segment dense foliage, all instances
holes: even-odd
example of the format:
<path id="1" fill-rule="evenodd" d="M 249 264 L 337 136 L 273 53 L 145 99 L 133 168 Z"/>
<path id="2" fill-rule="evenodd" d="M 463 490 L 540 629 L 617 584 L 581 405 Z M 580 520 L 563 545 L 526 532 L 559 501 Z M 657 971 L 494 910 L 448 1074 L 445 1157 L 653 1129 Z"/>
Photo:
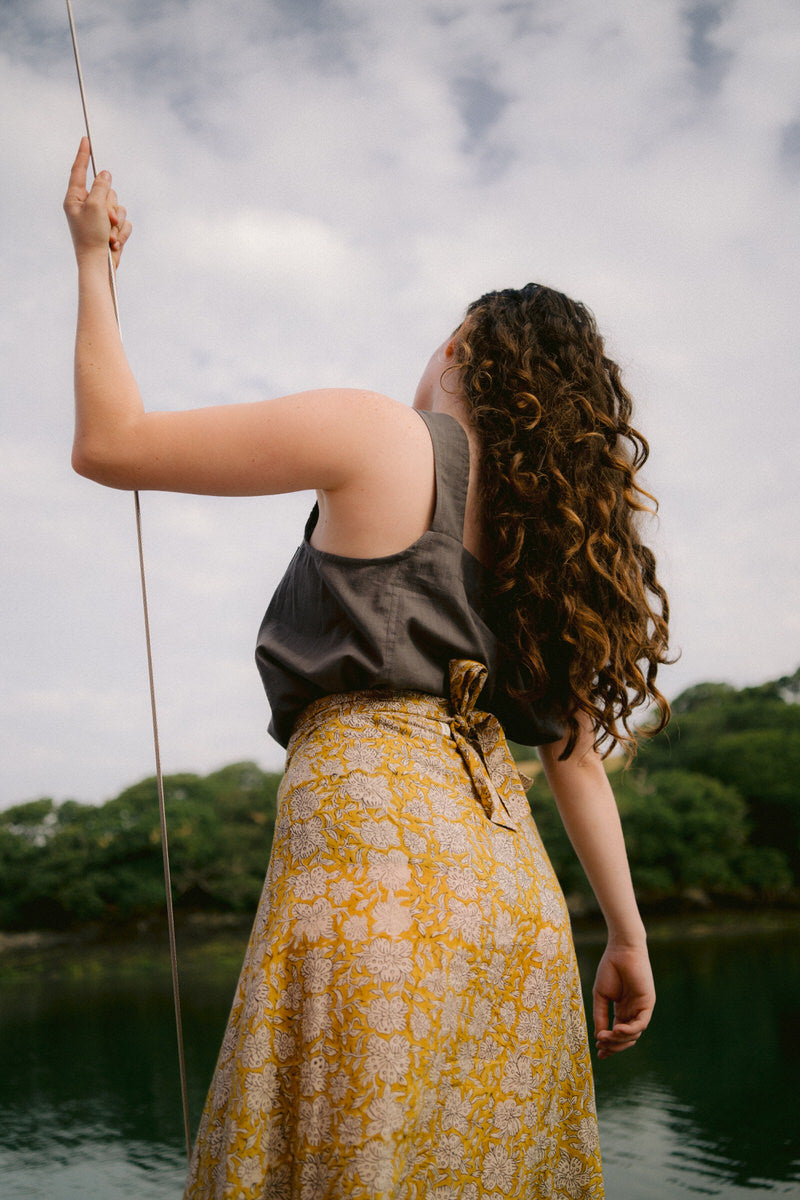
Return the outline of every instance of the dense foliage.
<path id="1" fill-rule="evenodd" d="M 613 782 L 623 823 L 637 894 L 644 903 L 721 900 L 798 901 L 800 882 L 800 670 L 792 676 L 741 691 L 724 684 L 700 684 L 682 693 L 672 704 L 673 718 L 666 730 L 642 744 L 632 767 L 613 771 Z M 586 881 L 565 836 L 545 782 L 538 776 L 529 794 L 535 817 L 565 891 L 577 899 L 589 896 Z"/>
<path id="2" fill-rule="evenodd" d="M 92 920 L 129 920 L 146 916 L 163 907 L 164 888 L 156 782 L 148 778 L 100 807 L 69 801 L 57 806 L 48 798 L 0 811 L 0 926 L 7 928 L 55 928 Z M 232 765 L 203 778 L 189 773 L 165 778 L 165 800 L 168 814 L 171 873 L 177 907 L 241 912 L 252 909 L 259 896 L 271 847 L 279 775 L 265 773 L 252 763 Z"/>
<path id="3" fill-rule="evenodd" d="M 644 744 L 632 768 L 611 768 L 637 889 L 644 904 L 722 901 L 797 901 L 800 888 L 800 670 L 793 676 L 742 691 L 722 684 L 701 684 L 683 693 L 673 704 L 674 719 L 667 730 Z M 150 916 L 164 905 L 156 784 L 149 778 L 101 806 L 41 799 L 0 811 L 0 928 L 61 928 L 90 921 L 123 922 Z M 252 911 L 259 897 L 270 849 L 280 775 L 265 773 L 252 763 L 238 763 L 204 777 L 186 773 L 165 779 L 174 896 L 179 910 Z M 590 894 L 541 774 L 529 792 L 532 809 L 566 894 L 578 904 Z"/>

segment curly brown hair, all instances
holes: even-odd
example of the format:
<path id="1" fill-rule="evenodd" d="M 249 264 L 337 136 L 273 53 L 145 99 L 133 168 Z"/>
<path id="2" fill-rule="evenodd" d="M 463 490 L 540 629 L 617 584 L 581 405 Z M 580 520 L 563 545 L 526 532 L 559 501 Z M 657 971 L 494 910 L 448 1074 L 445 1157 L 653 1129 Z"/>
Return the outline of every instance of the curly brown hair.
<path id="1" fill-rule="evenodd" d="M 565 721 L 569 736 L 561 758 L 570 755 L 579 734 L 578 712 L 590 716 L 597 746 L 606 754 L 619 742 L 633 754 L 637 740 L 630 718 L 640 704 L 655 702 L 659 718 L 643 732 L 656 733 L 669 720 L 669 705 L 655 684 L 658 665 L 667 662 L 668 599 L 657 578 L 654 554 L 639 538 L 639 514 L 656 512 L 656 500 L 636 482 L 636 473 L 650 454 L 647 442 L 630 423 L 632 404 L 616 363 L 608 358 L 593 315 L 585 306 L 548 287 L 530 283 L 523 288 L 489 292 L 473 303 L 455 334 L 454 372 L 483 449 L 481 485 L 489 544 L 493 546 L 493 593 L 488 601 L 492 628 L 504 631 L 502 653 L 520 662 L 525 688 L 513 694 L 545 705 Z"/>

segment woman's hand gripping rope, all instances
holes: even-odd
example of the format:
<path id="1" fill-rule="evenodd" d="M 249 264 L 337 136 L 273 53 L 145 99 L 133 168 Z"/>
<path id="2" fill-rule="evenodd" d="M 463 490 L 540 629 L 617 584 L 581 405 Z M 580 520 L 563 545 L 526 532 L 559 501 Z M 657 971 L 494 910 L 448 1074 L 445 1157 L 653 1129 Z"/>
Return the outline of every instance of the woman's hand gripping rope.
<path id="1" fill-rule="evenodd" d="M 106 171 L 99 172 L 89 190 L 87 186 L 87 174 L 90 161 L 90 149 L 88 137 L 83 137 L 70 173 L 69 183 L 63 206 L 69 226 L 78 263 L 97 255 L 107 256 L 110 249 L 114 268 L 118 268 L 123 248 L 133 230 L 124 207 L 119 204 L 117 195 L 111 186 L 111 175 Z"/>

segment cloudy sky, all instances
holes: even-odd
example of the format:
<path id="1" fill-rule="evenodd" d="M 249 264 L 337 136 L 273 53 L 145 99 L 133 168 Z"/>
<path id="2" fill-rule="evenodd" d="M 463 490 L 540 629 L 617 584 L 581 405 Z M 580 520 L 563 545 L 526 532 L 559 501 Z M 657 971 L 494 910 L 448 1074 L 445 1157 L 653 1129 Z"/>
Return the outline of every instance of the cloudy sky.
<path id="1" fill-rule="evenodd" d="M 800 9 L 795 0 L 231 0 L 73 0 L 99 167 L 108 166 L 135 225 L 118 280 L 125 344 L 149 408 L 171 408 L 260 398 L 314 386 L 363 385 L 410 402 L 420 368 L 475 294 L 536 279 L 573 294 L 591 306 L 638 399 L 638 422 L 653 447 L 645 478 L 662 503 L 653 539 L 672 598 L 678 663 L 662 675 L 668 696 L 705 679 L 754 684 L 794 670 L 800 662 L 798 599 L 798 201 L 800 189 Z M 0 185 L 3 594 L 1 806 L 45 795 L 100 801 L 153 770 L 132 497 L 82 481 L 69 468 L 75 272 L 60 203 L 83 124 L 64 6 L 58 0 L 0 0 Z M 247 757 L 278 770 L 283 754 L 266 734 L 267 710 L 251 655 L 261 614 L 302 531 L 310 496 L 223 500 L 147 493 L 142 500 L 165 771 L 209 769 Z"/>

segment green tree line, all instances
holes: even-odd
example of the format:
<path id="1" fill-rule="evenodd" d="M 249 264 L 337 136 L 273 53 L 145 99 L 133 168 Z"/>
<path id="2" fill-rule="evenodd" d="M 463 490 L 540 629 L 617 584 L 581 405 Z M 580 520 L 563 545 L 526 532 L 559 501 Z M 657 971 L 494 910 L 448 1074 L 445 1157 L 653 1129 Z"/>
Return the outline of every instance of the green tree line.
<path id="1" fill-rule="evenodd" d="M 686 902 L 800 903 L 800 669 L 794 675 L 740 691 L 726 684 L 702 683 L 683 692 L 672 704 L 673 718 L 666 730 L 651 739 L 643 739 L 632 766 L 609 768 L 624 828 L 636 893 L 645 906 L 673 907 Z M 588 886 L 567 839 L 544 780 L 538 775 L 529 794 L 532 811 L 565 892 L 579 903 L 589 899 Z"/>
<path id="2" fill-rule="evenodd" d="M 800 890 L 800 670 L 793 676 L 739 691 L 725 684 L 700 684 L 682 693 L 673 704 L 674 718 L 667 730 L 643 743 L 631 767 L 610 766 L 627 841 L 637 893 L 644 906 L 696 903 L 798 903 Z M 156 783 L 147 778 L 101 806 L 44 798 L 0 811 L 0 927 L 8 929 L 63 928 L 88 922 L 124 922 L 153 916 L 164 904 Z M 177 908 L 190 911 L 249 912 L 257 903 L 270 851 L 280 774 L 263 772 L 253 763 L 239 763 L 205 776 L 182 774 L 165 778 L 173 888 Z M 589 903 L 589 888 L 568 842 L 543 777 L 538 772 L 529 793 L 531 808 L 565 891 L 577 908 Z M 531 752 L 514 746 L 517 757 L 528 758 Z"/>
<path id="3" fill-rule="evenodd" d="M 150 777 L 99 807 L 71 800 L 57 805 L 48 798 L 0 811 L 0 928 L 59 928 L 92 921 L 126 922 L 159 912 L 165 902 L 156 780 Z M 243 912 L 252 910 L 259 896 L 270 851 L 280 775 L 266 773 L 250 762 L 228 766 L 207 776 L 180 774 L 164 778 L 165 801 L 168 815 L 171 874 L 176 905 L 188 910 Z"/>

